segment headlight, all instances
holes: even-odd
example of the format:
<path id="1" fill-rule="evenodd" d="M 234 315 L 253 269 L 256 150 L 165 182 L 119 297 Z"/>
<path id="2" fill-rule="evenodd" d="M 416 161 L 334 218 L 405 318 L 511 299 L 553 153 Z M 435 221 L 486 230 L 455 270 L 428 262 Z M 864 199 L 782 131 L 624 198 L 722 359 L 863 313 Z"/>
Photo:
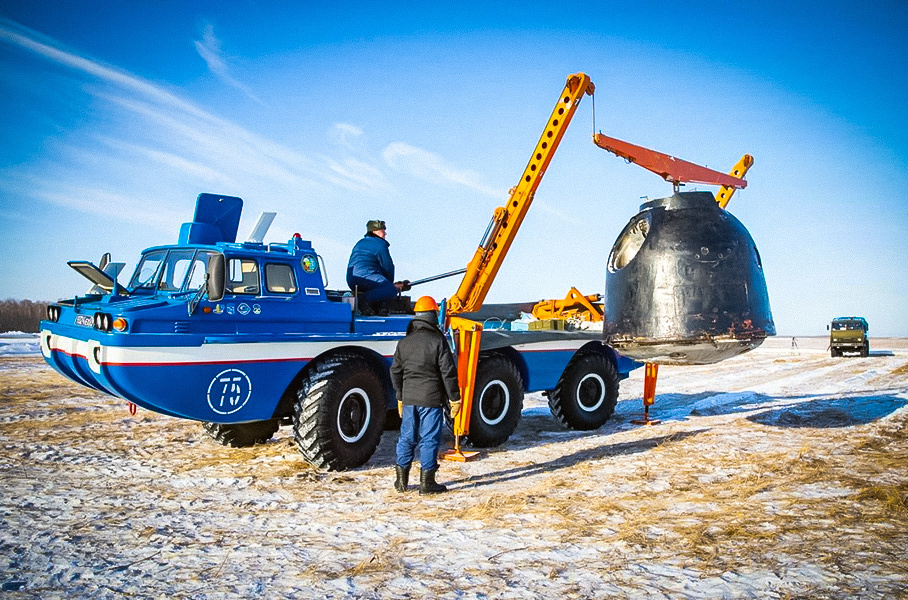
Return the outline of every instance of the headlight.
<path id="1" fill-rule="evenodd" d="M 125 332 L 128 328 L 128 323 L 126 319 L 121 317 L 117 317 L 112 321 L 112 326 L 115 331 L 121 332 Z"/>
<path id="2" fill-rule="evenodd" d="M 48 319 L 53 322 L 58 322 L 61 314 L 61 310 L 59 306 L 55 305 L 48 305 L 46 310 Z"/>
<path id="3" fill-rule="evenodd" d="M 113 320 L 110 314 L 104 313 L 99 312 L 94 314 L 94 325 L 95 329 L 102 331 L 109 332 L 111 329 Z"/>

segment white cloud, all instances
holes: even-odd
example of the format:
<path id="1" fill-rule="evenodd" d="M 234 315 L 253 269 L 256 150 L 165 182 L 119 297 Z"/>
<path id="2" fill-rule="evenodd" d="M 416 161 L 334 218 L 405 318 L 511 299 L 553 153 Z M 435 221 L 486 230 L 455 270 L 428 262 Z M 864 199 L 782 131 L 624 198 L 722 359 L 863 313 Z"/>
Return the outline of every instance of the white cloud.
<path id="1" fill-rule="evenodd" d="M 98 119 L 77 130 L 66 131 L 52 140 L 53 151 L 18 174 L 34 177 L 33 185 L 16 186 L 18 202 L 36 201 L 60 206 L 89 215 L 111 216 L 105 209 L 115 205 L 124 221 L 170 233 L 186 218 L 182 195 L 203 185 L 211 191 L 238 195 L 298 218 L 305 213 L 323 216 L 326 210 L 339 213 L 394 189 L 387 176 L 391 169 L 438 184 L 456 184 L 503 202 L 507 192 L 488 186 L 477 172 L 456 168 L 435 154 L 403 143 L 390 144 L 378 156 L 367 151 L 365 129 L 349 122 L 331 123 L 328 135 L 338 142 L 330 154 L 309 153 L 270 140 L 185 99 L 172 89 L 83 56 L 23 28 L 16 29 L 0 18 L 0 41 L 29 51 L 55 65 L 69 68 L 82 82 L 79 89 L 90 96 Z M 200 42 L 213 73 L 222 68 L 220 49 L 214 37 Z M 346 249 L 335 262 L 344 263 Z M 5 174 L 0 177 L 1 187 L 8 178 Z"/>
<path id="2" fill-rule="evenodd" d="M 203 115 L 207 114 L 196 106 L 183 100 L 161 88 L 120 70 L 57 48 L 49 40 L 39 41 L 44 38 L 35 32 L 4 19 L 0 19 L 0 39 L 12 44 L 31 51 L 53 62 L 93 76 L 126 89 L 140 94 L 156 101 L 185 111 L 190 114 Z M 20 31 L 13 31 L 13 26 L 17 27 Z"/>
<path id="3" fill-rule="evenodd" d="M 388 145 L 383 152 L 383 157 L 387 164 L 393 169 L 427 181 L 438 182 L 439 179 L 465 186 L 484 195 L 499 199 L 507 198 L 507 191 L 493 188 L 482 183 L 481 175 L 471 170 L 461 170 L 447 163 L 439 156 L 429 151 L 400 142 L 395 142 Z"/>
<path id="4" fill-rule="evenodd" d="M 360 138 L 364 135 L 364 130 L 358 126 L 346 123 L 335 123 L 333 127 L 333 132 L 338 141 L 344 144 L 349 145 L 354 140 Z"/>
<path id="5" fill-rule="evenodd" d="M 329 139 L 339 146 L 361 156 L 368 154 L 364 144 L 364 130 L 358 126 L 347 123 L 335 123 L 328 133 Z"/>
<path id="6" fill-rule="evenodd" d="M 55 192 L 45 191 L 38 192 L 38 196 L 51 204 L 89 214 L 94 214 L 109 219 L 112 213 L 116 215 L 117 219 L 164 231 L 171 232 L 172 224 L 186 216 L 164 209 L 150 198 L 147 202 L 136 202 L 136 198 L 113 193 L 100 189 L 74 188 L 68 190 Z M 140 206 L 151 207 L 145 210 Z"/>
<path id="7" fill-rule="evenodd" d="M 130 149 L 137 153 L 166 166 L 183 172 L 199 180 L 228 186 L 233 188 L 237 187 L 236 182 L 218 171 L 198 162 L 192 161 L 178 155 L 168 152 L 136 146 L 129 147 L 125 145 L 121 147 L 125 150 Z"/>
<path id="8" fill-rule="evenodd" d="M 210 71 L 219 76 L 223 77 L 227 75 L 227 68 L 225 63 L 221 56 L 221 44 L 214 34 L 213 25 L 209 24 L 205 27 L 202 41 L 195 40 L 195 45 L 197 50 L 206 63 Z"/>
<path id="9" fill-rule="evenodd" d="M 383 172 L 370 164 L 352 158 L 344 160 L 342 164 L 334 161 L 329 161 L 329 166 L 332 171 L 342 176 L 344 180 L 360 182 L 364 187 L 364 189 L 390 189 L 391 187 L 386 178 Z"/>
<path id="10" fill-rule="evenodd" d="M 264 106 L 263 102 L 252 92 L 250 88 L 233 77 L 230 72 L 222 51 L 222 44 L 214 33 L 213 25 L 207 24 L 203 33 L 203 39 L 193 42 L 199 54 L 205 61 L 210 71 L 224 82 L 233 87 L 237 88 L 253 100 Z"/>
<path id="11" fill-rule="evenodd" d="M 316 180 L 328 180 L 340 187 L 348 189 L 358 189 L 358 185 L 351 181 L 344 181 L 336 177 L 325 177 L 326 168 L 298 152 L 271 142 L 229 122 L 204 113 L 202 117 L 167 110 L 146 101 L 112 95 L 96 94 L 136 115 L 152 120 L 161 134 L 161 143 L 174 144 L 183 152 L 198 157 L 210 166 L 216 166 L 220 171 L 264 178 L 291 188 L 304 188 L 319 185 Z"/>
<path id="12" fill-rule="evenodd" d="M 533 202 L 533 206 L 537 208 L 542 212 L 567 224 L 576 227 L 583 227 L 589 224 L 581 219 L 570 215 L 537 199 Z"/>
<path id="13" fill-rule="evenodd" d="M 295 194 L 320 188 L 333 188 L 366 193 L 378 187 L 388 186 L 384 176 L 377 168 L 355 161 L 340 162 L 324 157 L 312 157 L 262 137 L 229 121 L 216 116 L 160 86 L 129 73 L 57 47 L 56 42 L 11 21 L 0 18 L 0 41 L 28 50 L 56 64 L 68 67 L 108 85 L 93 85 L 82 88 L 89 94 L 127 112 L 126 120 L 142 140 L 129 143 L 132 151 L 207 181 L 236 181 L 250 187 L 259 182 L 267 182 L 267 187 L 280 195 Z M 220 45 L 210 31 L 198 46 L 205 54 L 214 73 L 221 69 Z M 340 129 L 348 139 L 362 134 L 362 129 L 342 123 Z M 84 151 L 90 155 L 96 151 L 88 146 Z"/>

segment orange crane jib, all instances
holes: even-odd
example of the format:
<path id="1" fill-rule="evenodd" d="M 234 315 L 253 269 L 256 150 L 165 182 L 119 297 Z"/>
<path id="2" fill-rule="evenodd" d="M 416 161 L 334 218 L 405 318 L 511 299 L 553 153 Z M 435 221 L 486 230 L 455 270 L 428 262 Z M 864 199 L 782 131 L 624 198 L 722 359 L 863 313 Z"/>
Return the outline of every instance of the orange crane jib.
<path id="1" fill-rule="evenodd" d="M 638 165 L 657 174 L 667 181 L 674 183 L 694 183 L 725 186 L 730 188 L 741 189 L 745 188 L 747 184 L 746 180 L 683 160 L 673 156 L 597 133 L 594 137 L 594 143 L 601 148 Z"/>

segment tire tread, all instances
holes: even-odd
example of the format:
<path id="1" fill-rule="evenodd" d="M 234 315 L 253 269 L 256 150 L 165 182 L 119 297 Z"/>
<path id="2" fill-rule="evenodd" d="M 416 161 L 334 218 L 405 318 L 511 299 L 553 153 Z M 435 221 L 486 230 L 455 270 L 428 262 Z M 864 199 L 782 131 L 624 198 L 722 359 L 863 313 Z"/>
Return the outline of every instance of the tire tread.
<path id="1" fill-rule="evenodd" d="M 619 385 L 617 370 L 614 364 L 604 355 L 597 353 L 576 354 L 568 364 L 554 389 L 548 394 L 548 401 L 551 412 L 555 419 L 565 428 L 576 430 L 592 430 L 602 426 L 612 415 L 617 402 Z M 606 373 L 599 373 L 607 376 L 606 384 L 613 384 L 613 390 L 607 389 L 605 402 L 609 405 L 599 420 L 582 420 L 573 416 L 568 405 L 572 400 L 571 396 L 574 390 L 570 385 L 575 376 L 572 371 L 578 369 L 581 364 L 591 360 L 596 361 Z"/>
<path id="2" fill-rule="evenodd" d="M 341 385 L 341 381 L 365 372 L 375 375 L 366 360 L 355 354 L 339 354 L 320 361 L 315 366 L 297 392 L 297 400 L 294 404 L 293 419 L 293 430 L 298 448 L 305 460 L 317 468 L 330 471 L 340 471 L 360 466 L 368 460 L 377 448 L 384 423 L 383 417 L 385 413 L 384 396 L 379 379 L 376 377 L 378 400 L 381 408 L 377 412 L 373 406 L 373 419 L 379 419 L 381 423 L 377 435 L 365 434 L 370 438 L 365 441 L 366 459 L 350 459 L 337 451 L 330 442 L 333 434 L 332 427 L 336 415 L 330 414 L 330 409 L 323 400 L 332 390 L 333 385 Z"/>

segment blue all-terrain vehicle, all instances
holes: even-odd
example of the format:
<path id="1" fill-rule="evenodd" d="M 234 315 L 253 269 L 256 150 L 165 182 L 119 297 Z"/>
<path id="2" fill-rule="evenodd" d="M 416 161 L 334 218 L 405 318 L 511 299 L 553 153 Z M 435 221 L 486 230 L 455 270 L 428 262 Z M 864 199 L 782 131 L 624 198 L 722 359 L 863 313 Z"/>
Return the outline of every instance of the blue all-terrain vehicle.
<path id="1" fill-rule="evenodd" d="M 193 222 L 182 225 L 178 243 L 146 249 L 126 286 L 117 282 L 118 265 L 102 259 L 100 266 L 80 260 L 68 263 L 94 284 L 88 294 L 52 304 L 41 326 L 41 348 L 46 361 L 67 378 L 158 413 L 200 421 L 215 440 L 229 446 L 247 446 L 269 440 L 282 424 L 291 426 L 300 451 L 312 465 L 333 471 L 362 466 L 373 455 L 395 403 L 388 370 L 395 349 L 413 315 L 409 298 L 402 297 L 399 308 L 376 315 L 362 315 L 352 291 L 325 289 L 323 262 L 311 244 L 297 235 L 285 243 L 263 243 L 264 231 L 254 232 L 253 241 L 235 242 L 243 201 L 236 197 L 201 193 Z M 511 330 L 504 327 L 486 330 L 482 338 L 467 440 L 475 447 L 497 446 L 507 440 L 518 424 L 525 392 L 547 390 L 553 414 L 565 426 L 578 429 L 597 429 L 611 416 L 617 399 L 619 381 L 638 365 L 603 343 L 601 331 Z M 487 305 L 471 317 L 506 324 L 529 305 Z"/>

